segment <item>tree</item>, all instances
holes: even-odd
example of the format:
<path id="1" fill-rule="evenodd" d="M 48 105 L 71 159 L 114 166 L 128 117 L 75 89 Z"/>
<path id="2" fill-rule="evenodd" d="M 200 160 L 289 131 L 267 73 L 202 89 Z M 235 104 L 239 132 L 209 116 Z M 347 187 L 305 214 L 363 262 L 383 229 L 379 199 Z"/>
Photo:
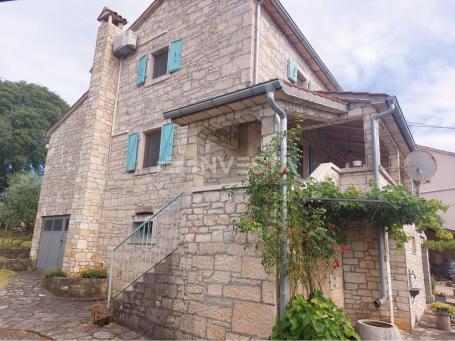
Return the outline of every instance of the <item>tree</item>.
<path id="1" fill-rule="evenodd" d="M 4 192 L 8 177 L 17 172 L 26 171 L 41 175 L 43 170 L 46 154 L 46 138 L 45 133 L 64 111 L 68 109 L 68 104 L 56 94 L 50 91 L 45 87 L 30 83 L 5 81 L 0 80 L 0 193 Z"/>
<path id="2" fill-rule="evenodd" d="M 17 173 L 9 177 L 6 190 L 4 194 L 3 202 L 0 202 L 0 222 L 7 225 L 11 228 L 19 229 L 23 232 L 29 232 L 33 230 L 36 216 L 41 184 L 41 179 L 29 172 L 30 173 Z"/>

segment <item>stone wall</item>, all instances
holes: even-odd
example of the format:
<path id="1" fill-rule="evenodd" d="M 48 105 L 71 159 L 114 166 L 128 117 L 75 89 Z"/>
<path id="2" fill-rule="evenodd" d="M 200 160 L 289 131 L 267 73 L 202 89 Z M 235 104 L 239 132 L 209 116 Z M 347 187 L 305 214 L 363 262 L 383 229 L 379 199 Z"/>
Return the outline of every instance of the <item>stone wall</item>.
<path id="1" fill-rule="evenodd" d="M 393 322 L 390 309 L 390 302 L 388 302 L 379 309 L 375 308 L 374 301 L 380 297 L 379 284 L 379 270 L 378 259 L 377 236 L 376 228 L 366 222 L 354 224 L 346 230 L 346 251 L 343 256 L 344 288 L 344 292 L 345 302 L 344 309 L 351 320 L 355 321 L 361 319 L 368 318 L 384 320 Z M 388 280 L 390 284 L 390 275 Z"/>
<path id="2" fill-rule="evenodd" d="M 54 216 L 71 214 L 78 168 L 79 153 L 81 145 L 81 132 L 84 126 L 84 120 L 86 112 L 86 100 L 80 106 L 76 108 L 51 136 L 49 140 L 49 146 L 46 158 L 46 162 L 37 213 L 30 256 L 34 260 L 36 259 L 43 220 L 42 217 L 47 216 Z"/>
<path id="3" fill-rule="evenodd" d="M 252 9 L 252 2 L 239 0 L 231 1 L 182 1 L 170 0 L 163 2 L 140 26 L 136 31 L 139 45 L 137 51 L 123 60 L 120 81 L 118 109 L 115 121 L 104 201 L 103 221 L 104 227 L 99 237 L 97 258 L 100 262 L 107 263 L 108 252 L 131 230 L 137 208 L 143 206 L 156 210 L 185 187 L 186 182 L 184 169 L 187 140 L 187 127 L 175 127 L 172 163 L 164 168 L 160 166 L 144 168 L 143 161 L 145 133 L 151 130 L 160 129 L 167 121 L 162 118 L 163 112 L 198 101 L 248 86 L 251 80 Z M 180 70 L 156 79 L 152 79 L 152 54 L 177 39 L 182 39 L 182 66 Z M 124 166 L 127 144 L 127 133 L 137 132 L 141 135 L 136 172 L 126 173 Z M 146 54 L 150 57 L 145 84 L 139 87 L 135 85 L 137 59 Z"/>
<path id="4" fill-rule="evenodd" d="M 414 328 L 415 324 L 423 315 L 425 311 L 427 301 L 425 291 L 426 282 L 425 281 L 425 271 L 428 271 L 424 263 L 425 258 L 423 254 L 426 250 L 422 248 L 425 236 L 417 231 L 415 226 L 407 225 L 409 226 L 405 226 L 405 231 L 411 239 L 406 243 L 404 251 L 406 256 L 406 264 L 408 275 L 413 274 L 409 278 L 409 289 L 416 288 L 420 289 L 420 293 L 414 298 L 410 297 L 411 327 Z M 408 290 L 407 294 L 409 294 L 409 290 Z"/>
<path id="5" fill-rule="evenodd" d="M 265 9 L 261 10 L 260 33 L 259 69 L 259 82 L 275 78 L 288 79 L 287 74 L 287 67 L 288 59 L 291 58 L 298 64 L 299 70 L 311 83 L 314 90 L 326 90 L 322 83 L 310 68 L 308 64 L 282 31 L 277 25 Z"/>
<path id="6" fill-rule="evenodd" d="M 233 223 L 245 209 L 245 195 L 239 192 L 231 197 L 227 191 L 206 191 L 192 194 L 188 205 L 183 211 L 182 233 L 184 242 L 176 251 L 150 273 L 146 274 L 143 282 L 135 286 L 135 291 L 126 293 L 124 298 L 115 303 L 115 315 L 117 320 L 132 327 L 145 331 L 155 338 L 188 339 L 196 338 L 221 339 L 234 339 L 240 337 L 264 338 L 269 336 L 275 320 L 275 275 L 267 275 L 262 268 L 260 254 L 254 249 L 245 249 L 243 244 L 247 236 L 233 230 Z"/>
<path id="7" fill-rule="evenodd" d="M 420 319 L 425 311 L 426 306 L 425 287 L 421 249 L 422 241 L 414 226 L 406 226 L 405 231 L 409 237 L 415 239 L 415 244 L 411 238 L 402 250 L 398 248 L 393 240 L 389 238 L 386 248 L 386 259 L 389 264 L 387 268 L 390 300 L 378 310 L 374 305 L 374 300 L 380 297 L 379 288 L 379 271 L 377 245 L 377 234 L 375 226 L 366 223 L 354 224 L 346 231 L 347 244 L 347 250 L 343 257 L 345 311 L 353 321 L 364 318 L 382 319 L 394 323 L 401 329 L 410 330 L 414 327 L 416 321 Z M 414 300 L 410 295 L 411 286 L 422 289 Z M 409 273 L 414 273 L 416 277 L 410 278 Z M 391 312 L 390 302 L 393 302 Z"/>
<path id="8" fill-rule="evenodd" d="M 57 296 L 73 298 L 78 298 L 94 300 L 105 300 L 107 297 L 108 282 L 106 278 L 75 278 L 53 277 L 45 277 L 42 283 L 42 286 Z"/>

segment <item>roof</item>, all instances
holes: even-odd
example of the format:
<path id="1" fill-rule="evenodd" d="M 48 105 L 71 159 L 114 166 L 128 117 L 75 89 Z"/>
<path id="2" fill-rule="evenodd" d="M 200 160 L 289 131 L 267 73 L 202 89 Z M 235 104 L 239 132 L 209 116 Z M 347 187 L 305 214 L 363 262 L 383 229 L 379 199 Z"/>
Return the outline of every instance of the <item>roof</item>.
<path id="1" fill-rule="evenodd" d="M 147 18 L 160 6 L 163 1 L 164 0 L 153 0 L 152 2 L 142 14 L 133 22 L 129 28 L 130 29 L 134 31 L 138 29 L 140 25 L 142 25 Z"/>
<path id="2" fill-rule="evenodd" d="M 360 95 L 379 96 L 389 96 L 385 93 L 374 93 L 368 92 L 350 91 L 330 91 L 318 90 L 318 92 L 328 94 L 345 94 Z"/>
<path id="3" fill-rule="evenodd" d="M 265 96 L 268 91 L 276 91 L 276 99 L 295 99 L 317 109 L 323 110 L 337 114 L 347 113 L 347 103 L 341 100 L 331 98 L 306 89 L 301 88 L 280 79 L 274 79 L 261 83 L 229 93 L 214 97 L 164 113 L 163 117 L 172 119 L 176 123 L 180 125 L 185 125 L 191 122 L 198 121 L 210 117 L 220 115 L 224 113 L 234 111 L 253 106 L 263 104 L 267 101 Z"/>
<path id="4" fill-rule="evenodd" d="M 50 137 L 53 132 L 81 105 L 83 104 L 88 97 L 88 90 L 67 110 L 67 111 L 62 114 L 59 118 L 48 130 L 46 134 L 47 137 Z"/>
<path id="5" fill-rule="evenodd" d="M 108 21 L 110 15 L 112 18 L 112 23 L 117 26 L 118 26 L 119 23 L 124 25 L 127 24 L 127 20 L 118 13 L 112 10 L 107 7 L 104 7 L 101 12 L 97 19 L 99 22 Z"/>
<path id="6" fill-rule="evenodd" d="M 354 91 L 317 91 L 318 93 L 326 95 L 330 97 L 334 97 L 352 102 L 354 102 L 357 100 L 363 102 L 367 100 L 379 110 L 381 111 L 387 109 L 387 98 L 394 98 L 396 103 L 397 107 L 392 116 L 396 123 L 402 136 L 405 138 L 405 141 L 411 151 L 416 150 L 416 144 L 410 129 L 405 118 L 397 99 L 395 96 L 391 96 L 385 93 L 358 92 Z M 388 120 L 385 117 L 384 120 Z"/>
<path id="7" fill-rule="evenodd" d="M 348 103 L 347 101 L 333 97 L 328 96 L 323 93 L 325 92 L 319 91 L 307 90 L 309 89 L 305 88 L 286 80 L 282 80 L 285 84 L 291 87 L 293 87 L 306 92 L 311 93 L 324 98 L 329 99 L 333 101 L 337 101 L 337 102 L 345 104 Z"/>
<path id="8" fill-rule="evenodd" d="M 339 84 L 308 41 L 279 0 L 265 0 L 262 5 L 264 9 L 268 12 L 276 23 L 294 46 L 300 53 L 311 69 L 322 81 L 327 88 L 334 91 L 343 89 Z M 154 0 L 151 4 L 133 23 L 129 28 L 134 31 L 138 29 L 153 12 L 161 5 L 164 0 Z"/>

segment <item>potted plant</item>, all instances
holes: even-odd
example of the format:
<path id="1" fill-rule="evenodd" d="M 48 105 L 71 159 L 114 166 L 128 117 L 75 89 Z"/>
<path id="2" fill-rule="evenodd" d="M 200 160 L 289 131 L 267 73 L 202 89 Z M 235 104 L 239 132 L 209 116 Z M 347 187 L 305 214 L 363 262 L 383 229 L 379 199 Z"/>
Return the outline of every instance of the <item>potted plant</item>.
<path id="1" fill-rule="evenodd" d="M 451 317 L 455 315 L 455 307 L 452 306 L 446 303 L 439 302 L 435 302 L 431 304 L 431 308 L 436 314 L 437 315 L 436 320 L 436 328 L 440 330 L 451 331 Z"/>
<path id="2" fill-rule="evenodd" d="M 438 302 L 447 302 L 447 298 L 445 294 L 446 293 L 440 292 L 436 292 L 435 295 L 435 300 Z"/>

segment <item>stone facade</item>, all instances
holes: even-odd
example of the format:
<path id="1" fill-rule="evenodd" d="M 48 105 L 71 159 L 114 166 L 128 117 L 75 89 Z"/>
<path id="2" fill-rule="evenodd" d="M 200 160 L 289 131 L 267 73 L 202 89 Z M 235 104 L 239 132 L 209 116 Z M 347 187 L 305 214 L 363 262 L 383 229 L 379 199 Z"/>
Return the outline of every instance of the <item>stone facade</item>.
<path id="1" fill-rule="evenodd" d="M 241 189 L 231 196 L 222 186 L 238 185 L 245 177 L 250 157 L 278 132 L 278 119 L 265 100 L 259 104 L 254 101 L 208 119 L 195 120 L 189 124 L 175 127 L 172 162 L 165 166 L 144 167 L 145 134 L 170 122 L 161 115 L 167 111 L 251 86 L 253 81 L 255 1 L 233 0 L 180 1 L 174 0 L 158 0 L 152 5 L 153 11 L 132 26 L 138 37 L 137 51 L 121 60 L 112 54 L 112 40 L 123 31 L 106 18 L 99 27 L 89 91 L 51 132 L 49 147 L 31 254 L 32 259 L 36 259 L 43 216 L 70 215 L 70 221 L 62 269 L 73 274 L 90 267 L 108 266 L 110 251 L 132 230 L 140 211 L 154 212 L 176 194 L 184 192 L 180 223 L 180 243 L 177 249 L 132 287 L 114 306 L 118 320 L 158 338 L 264 338 L 269 336 L 276 316 L 275 277 L 264 273 L 257 250 L 242 247 L 246 236 L 234 231 L 235 222 L 246 209 L 246 198 Z M 359 225 L 349 239 L 347 254 L 343 256 L 343 266 L 326 281 L 324 291 L 354 319 L 367 316 L 389 319 L 407 319 L 410 327 L 423 311 L 421 296 L 404 308 L 405 290 L 401 292 L 403 273 L 413 267 L 417 285 L 421 283 L 420 263 L 404 251 L 395 275 L 392 262 L 388 280 L 397 284 L 395 295 L 404 297 L 377 312 L 371 304 L 378 294 L 375 246 L 375 236 Z M 287 111 L 291 120 L 300 117 L 313 124 L 357 116 L 365 146 L 361 154 L 366 169 L 339 171 L 340 186 L 356 185 L 365 187 L 371 176 L 371 136 L 370 115 L 380 110 L 364 101 L 337 100 L 350 108 L 342 115 L 318 103 L 309 103 L 296 97 L 291 100 L 278 99 L 278 103 Z M 311 62 L 297 50 L 271 15 L 264 9 L 260 21 L 260 50 L 259 79 L 287 78 L 287 59 L 292 58 L 313 89 L 326 90 L 322 82 L 310 67 Z M 315 152 L 315 165 L 331 161 L 342 169 L 346 158 L 345 152 L 321 130 L 303 132 L 300 142 L 304 151 L 311 147 Z M 153 56 L 177 39 L 182 39 L 182 69 L 157 78 L 152 77 Z M 126 172 L 125 165 L 129 133 L 139 133 L 136 171 Z M 144 54 L 150 58 L 144 85 L 136 86 L 136 63 Z M 383 170 L 384 183 L 400 182 L 399 174 Z M 309 175 L 308 156 L 302 166 L 303 175 Z M 382 141 L 387 141 L 387 127 L 382 127 Z M 382 160 L 393 160 L 393 152 L 387 152 Z M 312 96 L 327 100 L 327 95 L 314 92 Z"/>
<path id="2" fill-rule="evenodd" d="M 140 329 L 153 337 L 175 339 L 234 339 L 240 337 L 266 338 L 270 334 L 275 316 L 275 275 L 267 275 L 262 268 L 260 255 L 253 249 L 245 250 L 243 244 L 245 236 L 233 230 L 232 223 L 245 209 L 245 196 L 241 193 L 230 196 L 227 191 L 206 191 L 193 193 L 191 197 L 191 204 L 183 210 L 184 220 L 181 231 L 185 242 L 172 254 L 156 267 L 153 272 L 146 274 L 143 282 L 137 284 L 133 291 L 126 293 L 123 298 L 115 303 L 114 311 L 119 321 L 131 327 Z"/>

